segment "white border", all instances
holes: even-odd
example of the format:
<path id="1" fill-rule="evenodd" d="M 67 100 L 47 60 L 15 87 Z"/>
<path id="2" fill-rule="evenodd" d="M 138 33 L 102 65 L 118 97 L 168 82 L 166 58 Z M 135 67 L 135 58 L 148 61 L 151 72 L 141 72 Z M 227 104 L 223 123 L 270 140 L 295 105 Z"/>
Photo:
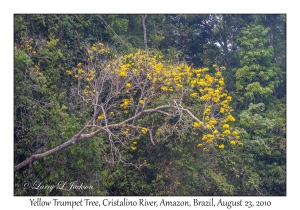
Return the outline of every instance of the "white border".
<path id="1" fill-rule="evenodd" d="M 122 13 L 201 13 L 209 14 L 212 13 L 287 13 L 287 19 L 287 87 L 287 140 L 287 170 L 287 196 L 283 197 L 219 197 L 225 200 L 237 200 L 239 199 L 256 201 L 261 200 L 270 200 L 272 204 L 271 208 L 298 207 L 298 195 L 299 183 L 297 173 L 299 173 L 298 161 L 299 140 L 296 131 L 299 127 L 299 98 L 298 87 L 300 75 L 299 66 L 296 61 L 299 60 L 299 32 L 299 17 L 295 1 L 284 2 L 280 1 L 262 0 L 240 1 L 236 0 L 232 1 L 217 0 L 211 1 L 194 1 L 188 0 L 182 1 L 160 0 L 142 1 L 123 0 L 115 1 L 61 1 L 56 0 L 46 1 L 29 0 L 23 1 L 19 0 L 11 1 L 7 1 L 1 4 L 1 37 L 0 41 L 1 61 L 0 77 L 1 105 L 0 111 L 1 147 L 2 148 L 0 161 L 1 165 L 1 204 L 5 209 L 9 209 L 17 207 L 26 208 L 30 208 L 29 198 L 38 198 L 36 197 L 13 197 L 13 190 L 13 96 L 13 14 L 18 13 L 113 13 L 117 14 Z M 78 200 L 82 198 L 78 197 L 41 197 L 46 200 L 51 200 L 55 198 L 62 200 Z M 193 197 L 164 197 L 169 199 L 180 200 L 193 199 Z M 160 201 L 163 197 L 144 197 L 148 199 Z M 95 200 L 99 199 L 103 200 L 105 197 L 83 197 Z M 210 197 L 197 197 L 205 200 L 211 198 Z M 130 209 L 133 207 L 122 207 L 122 209 Z M 134 200 L 142 197 L 131 197 Z"/>

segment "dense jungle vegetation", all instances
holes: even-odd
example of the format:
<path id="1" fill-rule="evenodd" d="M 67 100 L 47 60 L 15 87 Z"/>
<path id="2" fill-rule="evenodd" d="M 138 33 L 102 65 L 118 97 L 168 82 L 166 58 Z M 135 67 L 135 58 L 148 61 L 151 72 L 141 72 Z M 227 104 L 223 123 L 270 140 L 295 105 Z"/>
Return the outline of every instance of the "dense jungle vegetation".
<path id="1" fill-rule="evenodd" d="M 286 195 L 286 15 L 280 14 L 166 14 L 14 14 L 14 195 L 112 195 L 121 196 L 132 195 L 155 196 L 174 195 L 178 196 L 231 195 Z M 67 190 L 53 189 L 37 190 L 33 185 L 40 182 L 44 185 L 56 185 L 62 182 L 70 183 L 74 181 L 78 184 L 91 185 L 93 189 Z M 33 187 L 24 187 L 25 182 L 31 183 Z"/>

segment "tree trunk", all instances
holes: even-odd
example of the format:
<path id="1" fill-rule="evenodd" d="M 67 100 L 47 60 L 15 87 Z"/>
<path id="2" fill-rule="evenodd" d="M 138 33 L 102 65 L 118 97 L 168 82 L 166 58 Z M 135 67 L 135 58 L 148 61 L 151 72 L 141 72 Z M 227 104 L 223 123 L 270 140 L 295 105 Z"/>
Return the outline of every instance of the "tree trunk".
<path id="1" fill-rule="evenodd" d="M 145 22 L 146 20 L 147 14 L 143 15 L 142 16 L 142 24 L 143 28 L 144 40 L 145 50 L 148 51 L 147 42 L 147 37 L 146 26 Z"/>

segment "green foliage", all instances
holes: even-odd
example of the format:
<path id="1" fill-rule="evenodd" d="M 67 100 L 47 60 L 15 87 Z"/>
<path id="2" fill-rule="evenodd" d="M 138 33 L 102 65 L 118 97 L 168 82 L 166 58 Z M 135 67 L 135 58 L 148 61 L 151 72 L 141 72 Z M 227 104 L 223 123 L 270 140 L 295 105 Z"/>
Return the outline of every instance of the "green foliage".
<path id="1" fill-rule="evenodd" d="M 258 99 L 258 101 L 263 101 L 272 94 L 274 90 L 279 84 L 279 76 L 278 78 L 279 68 L 271 61 L 274 54 L 273 46 L 269 46 L 269 39 L 267 36 L 269 29 L 264 27 L 260 25 L 251 25 L 242 30 L 238 36 L 237 41 L 240 47 L 238 54 L 240 59 L 240 66 L 236 72 L 236 86 L 237 90 L 241 95 L 246 97 L 251 100 Z"/>

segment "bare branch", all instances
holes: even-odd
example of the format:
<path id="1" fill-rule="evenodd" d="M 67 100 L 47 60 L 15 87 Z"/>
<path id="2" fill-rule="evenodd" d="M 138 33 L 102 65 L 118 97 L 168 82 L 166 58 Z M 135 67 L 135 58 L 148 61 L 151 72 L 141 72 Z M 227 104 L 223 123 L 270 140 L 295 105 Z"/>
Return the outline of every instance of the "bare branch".
<path id="1" fill-rule="evenodd" d="M 149 130 L 150 139 L 152 144 L 155 145 L 154 140 L 153 142 L 152 130 Z"/>

